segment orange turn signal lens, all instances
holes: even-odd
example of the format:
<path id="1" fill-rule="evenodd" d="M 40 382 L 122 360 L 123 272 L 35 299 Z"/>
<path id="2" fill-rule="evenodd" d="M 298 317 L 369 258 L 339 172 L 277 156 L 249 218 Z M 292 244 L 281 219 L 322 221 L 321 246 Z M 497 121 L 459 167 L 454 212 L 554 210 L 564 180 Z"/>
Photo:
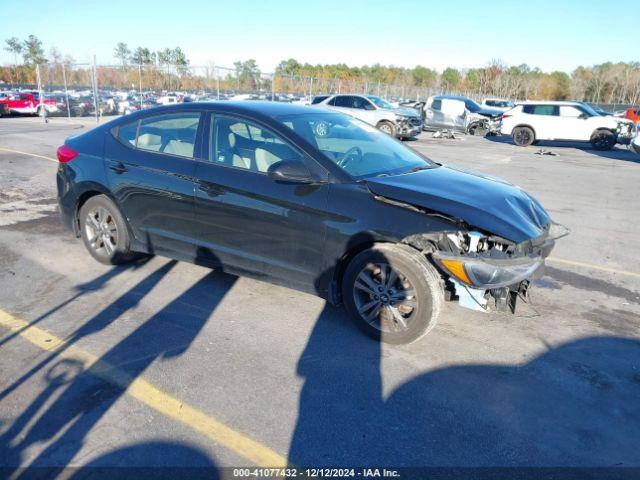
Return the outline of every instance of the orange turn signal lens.
<path id="1" fill-rule="evenodd" d="M 468 285 L 472 284 L 464 269 L 464 265 L 461 261 L 455 260 L 442 259 L 441 262 L 444 267 L 455 277 Z"/>

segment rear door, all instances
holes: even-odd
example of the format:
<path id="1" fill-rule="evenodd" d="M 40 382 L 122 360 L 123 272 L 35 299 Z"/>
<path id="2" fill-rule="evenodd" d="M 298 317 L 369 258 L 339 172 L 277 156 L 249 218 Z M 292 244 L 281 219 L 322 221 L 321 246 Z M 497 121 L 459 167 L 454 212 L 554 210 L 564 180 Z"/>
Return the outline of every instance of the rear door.
<path id="1" fill-rule="evenodd" d="M 173 256 L 192 258 L 195 251 L 196 235 L 194 228 L 194 177 L 196 166 L 196 158 L 200 158 L 201 111 L 181 111 L 146 116 L 115 128 L 107 137 L 105 143 L 105 165 L 110 189 L 132 228 L 134 237 L 154 251 L 166 252 Z"/>
<path id="2" fill-rule="evenodd" d="M 329 101 L 327 105 L 333 110 L 353 116 L 354 114 L 353 110 L 354 98 L 352 95 L 337 95 Z"/>
<path id="3" fill-rule="evenodd" d="M 281 160 L 293 160 L 303 162 L 312 170 L 321 168 L 295 147 L 263 126 L 244 119 L 226 115 L 211 116 L 205 143 L 209 144 L 207 160 L 197 164 L 198 187 L 196 191 L 196 216 L 200 232 L 200 259 L 216 264 L 227 264 L 239 271 L 270 278 L 278 282 L 312 290 L 321 270 L 325 233 L 328 183 L 310 185 L 279 182 L 268 177 L 267 170 L 272 164 Z"/>

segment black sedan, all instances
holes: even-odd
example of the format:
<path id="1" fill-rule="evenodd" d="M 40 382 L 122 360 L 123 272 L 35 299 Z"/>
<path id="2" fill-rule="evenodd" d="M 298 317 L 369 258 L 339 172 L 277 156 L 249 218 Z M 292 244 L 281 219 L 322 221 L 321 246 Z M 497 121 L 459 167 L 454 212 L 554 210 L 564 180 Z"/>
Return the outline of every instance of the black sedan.
<path id="1" fill-rule="evenodd" d="M 480 310 L 494 308 L 514 310 L 517 297 L 525 297 L 530 280 L 541 273 L 544 261 L 554 244 L 554 232 L 548 214 L 533 197 L 511 184 L 473 172 L 456 170 L 433 162 L 372 127 L 346 115 L 275 102 L 186 103 L 134 113 L 70 138 L 58 150 L 59 167 L 57 177 L 59 204 L 65 224 L 81 237 L 94 259 L 107 264 L 125 263 L 143 255 L 158 254 L 311 292 L 335 304 L 344 304 L 362 330 L 382 341 L 405 344 L 422 336 L 434 326 L 444 299 L 458 299 L 461 305 Z"/>

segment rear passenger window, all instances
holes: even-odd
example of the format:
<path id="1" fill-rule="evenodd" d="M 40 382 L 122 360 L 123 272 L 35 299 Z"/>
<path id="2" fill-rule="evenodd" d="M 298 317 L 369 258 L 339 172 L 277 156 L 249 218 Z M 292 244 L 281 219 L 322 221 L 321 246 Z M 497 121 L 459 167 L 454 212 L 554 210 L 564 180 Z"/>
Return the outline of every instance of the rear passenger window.
<path id="1" fill-rule="evenodd" d="M 529 114 L 548 116 L 559 116 L 559 110 L 558 106 L 554 105 L 523 105 L 523 112 Z"/>
<path id="2" fill-rule="evenodd" d="M 188 113 L 181 113 L 152 116 L 142 119 L 138 131 L 136 146 L 139 149 L 193 158 L 197 131 L 200 119 L 200 114 L 195 112 Z"/>
<path id="3" fill-rule="evenodd" d="M 118 130 L 118 138 L 123 142 L 135 147 L 138 124 L 138 120 L 134 122 L 130 123 L 120 126 Z"/>

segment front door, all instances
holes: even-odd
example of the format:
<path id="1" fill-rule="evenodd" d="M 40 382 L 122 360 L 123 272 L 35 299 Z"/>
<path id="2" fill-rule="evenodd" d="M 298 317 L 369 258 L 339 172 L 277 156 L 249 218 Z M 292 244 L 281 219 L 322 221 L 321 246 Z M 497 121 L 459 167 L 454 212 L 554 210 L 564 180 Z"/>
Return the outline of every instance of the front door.
<path id="1" fill-rule="evenodd" d="M 229 116 L 212 116 L 206 133 L 209 141 L 207 160 L 199 163 L 197 171 L 198 185 L 196 192 L 196 217 L 200 233 L 200 260 L 229 265 L 238 272 L 267 277 L 280 283 L 289 284 L 312 291 L 320 273 L 325 235 L 328 185 L 323 183 L 315 184 L 296 184 L 275 181 L 266 174 L 269 166 L 281 160 L 297 160 L 308 164 L 313 161 L 266 128 L 246 120 Z"/>

